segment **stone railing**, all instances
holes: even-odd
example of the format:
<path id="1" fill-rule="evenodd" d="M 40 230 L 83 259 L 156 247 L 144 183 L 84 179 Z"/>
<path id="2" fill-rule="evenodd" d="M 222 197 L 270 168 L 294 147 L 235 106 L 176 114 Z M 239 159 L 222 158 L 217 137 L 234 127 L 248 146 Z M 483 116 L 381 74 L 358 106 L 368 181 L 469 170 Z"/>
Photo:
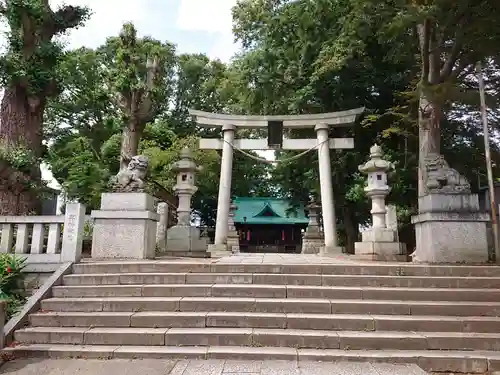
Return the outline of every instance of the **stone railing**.
<path id="1" fill-rule="evenodd" d="M 85 207 L 80 204 L 71 203 L 66 205 L 65 215 L 45 216 L 0 216 L 1 235 L 0 240 L 0 253 L 13 253 L 20 256 L 26 256 L 28 264 L 39 263 L 49 263 L 78 262 L 81 258 L 84 223 L 85 219 Z"/>

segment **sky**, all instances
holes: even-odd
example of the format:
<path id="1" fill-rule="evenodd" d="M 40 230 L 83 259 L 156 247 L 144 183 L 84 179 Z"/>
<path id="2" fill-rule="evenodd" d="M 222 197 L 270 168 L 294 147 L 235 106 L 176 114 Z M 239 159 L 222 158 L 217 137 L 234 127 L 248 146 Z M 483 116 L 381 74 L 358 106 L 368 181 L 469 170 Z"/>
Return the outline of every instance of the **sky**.
<path id="1" fill-rule="evenodd" d="M 236 0 L 64 0 L 50 0 L 53 8 L 65 3 L 76 5 L 88 6 L 94 13 L 85 26 L 72 32 L 68 37 L 70 47 L 96 47 L 104 43 L 107 37 L 118 34 L 124 22 L 133 22 L 141 36 L 148 35 L 160 40 L 170 41 L 176 44 L 180 53 L 193 53 L 198 52 L 205 53 L 212 58 L 218 58 L 226 62 L 238 49 L 232 34 L 232 25 L 231 8 L 236 4 Z"/>
<path id="2" fill-rule="evenodd" d="M 117 36 L 124 22 L 133 22 L 137 29 L 140 36 L 149 36 L 176 44 L 178 53 L 204 53 L 213 59 L 218 58 L 226 63 L 238 51 L 239 47 L 234 41 L 232 33 L 232 25 L 231 8 L 236 4 L 236 0 L 64 0 L 51 0 L 50 4 L 54 10 L 63 3 L 74 5 L 88 6 L 93 13 L 89 21 L 82 27 L 71 32 L 65 38 L 69 48 L 78 48 L 83 46 L 93 48 L 103 44 L 108 36 Z M 50 186 L 57 188 L 58 186 L 47 167 L 42 167 L 42 178 L 50 182 Z"/>

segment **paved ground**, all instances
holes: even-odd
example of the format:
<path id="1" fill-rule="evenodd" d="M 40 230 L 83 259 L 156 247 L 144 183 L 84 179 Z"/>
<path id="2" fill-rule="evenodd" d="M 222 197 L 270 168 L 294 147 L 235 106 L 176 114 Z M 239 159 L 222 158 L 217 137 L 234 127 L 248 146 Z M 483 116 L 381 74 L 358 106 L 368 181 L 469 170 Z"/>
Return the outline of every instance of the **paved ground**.
<path id="1" fill-rule="evenodd" d="M 190 360 L 177 361 L 161 360 L 121 360 L 117 359 L 111 360 L 55 359 L 19 359 L 7 363 L 0 367 L 0 374 L 21 375 L 105 375 L 113 374 L 122 375 L 256 375 L 425 375 L 426 373 L 416 366 L 360 363 L 331 363 L 276 361 L 258 361 Z"/>
<path id="2" fill-rule="evenodd" d="M 339 264 L 372 265 L 377 264 L 381 265 L 394 264 L 399 264 L 398 262 L 393 262 L 389 263 L 383 262 L 379 263 L 357 260 L 345 254 L 337 254 L 330 256 L 322 256 L 310 254 L 290 254 L 268 253 L 239 253 L 241 254 L 230 255 L 219 258 L 185 258 L 159 257 L 151 262 L 167 262 L 171 263 L 180 262 L 219 263 L 228 264 L 274 264 L 278 265 L 287 264 Z M 99 262 L 99 260 L 91 259 L 84 259 L 83 262 Z M 129 260 L 121 260 L 124 262 L 134 262 Z M 104 262 L 111 262 L 108 260 L 101 260 Z M 409 264 L 405 262 L 400 264 Z"/>
<path id="3" fill-rule="evenodd" d="M 221 258 L 211 260 L 220 263 L 231 263 L 244 264 L 248 263 L 253 264 L 309 264 L 345 264 L 343 263 L 357 264 L 364 263 L 351 258 L 347 255 L 342 255 L 328 256 L 328 257 L 309 254 L 288 254 L 266 253 L 240 253 L 242 254 L 228 256 Z"/>

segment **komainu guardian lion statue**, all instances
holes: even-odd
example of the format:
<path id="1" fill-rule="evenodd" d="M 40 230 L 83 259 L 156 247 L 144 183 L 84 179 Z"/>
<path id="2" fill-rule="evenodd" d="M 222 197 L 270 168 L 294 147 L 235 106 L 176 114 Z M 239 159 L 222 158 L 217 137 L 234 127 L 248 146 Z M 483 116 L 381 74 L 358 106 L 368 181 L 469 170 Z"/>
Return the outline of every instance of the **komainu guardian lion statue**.
<path id="1" fill-rule="evenodd" d="M 112 178 L 110 182 L 112 191 L 115 192 L 144 192 L 145 184 L 145 178 L 147 174 L 148 164 L 148 157 L 141 155 L 133 156 L 127 168 L 119 171 L 117 175 Z"/>
<path id="2" fill-rule="evenodd" d="M 471 188 L 469 183 L 464 176 L 463 176 L 456 170 L 450 167 L 442 155 L 436 154 L 430 154 L 425 160 L 425 186 L 428 194 L 470 194 Z"/>

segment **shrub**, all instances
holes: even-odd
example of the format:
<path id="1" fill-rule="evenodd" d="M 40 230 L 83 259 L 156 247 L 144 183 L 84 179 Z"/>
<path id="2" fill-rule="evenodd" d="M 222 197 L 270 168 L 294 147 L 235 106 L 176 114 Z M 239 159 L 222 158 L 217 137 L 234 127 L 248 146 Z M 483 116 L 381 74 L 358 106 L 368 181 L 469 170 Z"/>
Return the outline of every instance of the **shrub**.
<path id="1" fill-rule="evenodd" d="M 14 315 L 20 310 L 24 303 L 26 298 L 24 294 L 24 274 L 22 272 L 26 265 L 26 260 L 13 254 L 8 254 L 2 253 L 0 256 L 0 299 L 5 300 L 7 304 L 6 307 L 6 321 Z"/>

